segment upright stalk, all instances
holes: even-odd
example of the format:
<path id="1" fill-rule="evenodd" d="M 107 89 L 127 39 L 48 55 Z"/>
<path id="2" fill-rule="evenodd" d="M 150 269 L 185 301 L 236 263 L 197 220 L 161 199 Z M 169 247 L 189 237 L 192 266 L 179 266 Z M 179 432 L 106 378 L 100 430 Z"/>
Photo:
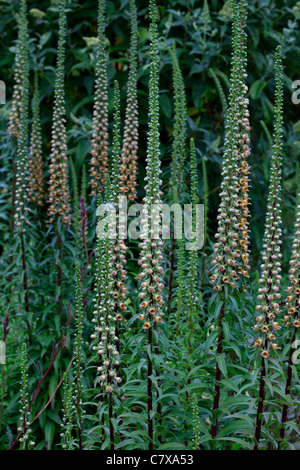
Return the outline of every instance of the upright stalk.
<path id="1" fill-rule="evenodd" d="M 262 419 L 265 397 L 265 388 L 266 360 L 269 356 L 272 350 L 276 350 L 279 346 L 275 342 L 275 335 L 280 325 L 275 321 L 275 315 L 280 314 L 280 304 L 281 294 L 279 294 L 281 278 L 281 257 L 280 248 L 282 235 L 281 226 L 281 211 L 280 206 L 281 200 L 282 146 L 283 121 L 282 116 L 282 106 L 283 98 L 282 85 L 283 77 L 280 46 L 277 47 L 275 59 L 276 80 L 275 101 L 274 140 L 270 176 L 268 200 L 261 267 L 262 273 L 259 282 L 260 286 L 258 291 L 256 311 L 259 312 L 254 330 L 259 331 L 259 338 L 255 341 L 254 346 L 260 351 L 261 359 L 261 368 L 258 405 L 256 420 L 254 450 L 258 450 L 260 443 L 262 424 Z"/>
<path id="2" fill-rule="evenodd" d="M 300 296 L 300 290 L 299 286 L 300 272 L 299 270 L 300 266 L 299 260 L 300 254 L 300 192 L 298 192 L 296 202 L 297 200 L 297 205 L 295 229 L 295 233 L 292 248 L 292 252 L 290 261 L 289 278 L 290 282 L 287 291 L 285 310 L 284 320 L 286 327 L 289 332 L 287 336 L 290 346 L 287 369 L 287 375 L 285 389 L 285 394 L 290 396 L 291 385 L 292 387 L 293 362 L 293 355 L 295 351 L 295 343 L 297 335 L 297 332 L 300 326 L 300 308 L 299 304 Z M 280 434 L 281 440 L 284 440 L 285 434 L 285 425 L 288 419 L 288 405 L 286 402 L 283 406 L 282 412 Z M 277 448 L 280 449 L 280 441 Z"/>
<path id="3" fill-rule="evenodd" d="M 295 351 L 294 342 L 295 344 L 296 334 L 296 329 L 294 329 L 289 354 L 288 363 L 287 374 L 285 390 L 285 395 L 289 395 L 292 383 L 292 377 L 293 359 L 293 355 Z M 285 424 L 288 420 L 288 406 L 286 402 L 283 406 L 282 413 L 281 421 L 280 436 L 281 440 L 284 440 L 285 436 Z M 278 451 L 280 448 L 280 441 L 278 445 Z"/>
<path id="4" fill-rule="evenodd" d="M 150 354 L 147 354 L 148 363 L 147 378 L 147 384 L 148 406 L 147 405 L 148 412 L 148 428 L 149 446 L 149 450 L 153 450 L 153 418 L 151 415 L 153 411 L 153 400 L 152 379 L 151 379 L 153 372 L 152 357 L 153 345 L 152 330 L 153 329 L 149 328 L 148 333 L 148 343 Z"/>
<path id="5" fill-rule="evenodd" d="M 63 280 L 62 262 L 63 256 L 63 226 L 70 226 L 71 220 L 71 214 L 70 199 L 68 183 L 67 133 L 66 126 L 65 91 L 65 46 L 67 29 L 66 6 L 66 0 L 59 0 L 59 34 L 56 73 L 54 107 L 53 112 L 52 129 L 51 150 L 49 170 L 50 175 L 49 184 L 49 196 L 48 200 L 49 206 L 48 212 L 49 216 L 49 223 L 54 225 L 56 236 L 56 247 L 58 251 L 57 274 L 57 288 L 58 292 L 57 305 L 57 313 L 62 326 L 62 322 L 63 292 L 62 294 Z"/>
<path id="6" fill-rule="evenodd" d="M 26 259 L 26 255 L 24 238 L 24 234 L 21 232 L 20 236 L 21 238 L 21 247 L 22 265 L 23 277 L 22 275 L 23 281 L 24 303 L 24 307 L 26 315 L 26 323 L 28 331 L 29 344 L 32 345 L 32 339 L 31 328 L 28 317 L 30 311 L 29 304 L 28 288 L 27 281 L 27 274 Z"/>
<path id="7" fill-rule="evenodd" d="M 62 310 L 63 306 L 62 301 L 62 288 L 63 282 L 62 277 L 63 277 L 62 273 L 63 251 L 63 245 L 60 233 L 57 233 L 57 245 L 58 253 L 57 274 L 57 287 L 58 291 L 57 304 L 57 312 L 58 318 L 60 319 L 60 323 L 61 327 L 63 323 L 62 320 Z"/>
<path id="8" fill-rule="evenodd" d="M 160 230 L 162 203 L 160 187 L 162 183 L 160 179 L 159 115 L 159 54 L 158 41 L 157 12 L 155 0 L 150 0 L 150 14 L 151 64 L 149 86 L 149 123 L 146 164 L 146 179 L 147 183 L 145 188 L 146 194 L 144 198 L 142 226 L 140 237 L 141 242 L 138 246 L 141 250 L 138 264 L 142 267 L 137 279 L 141 281 L 139 296 L 141 302 L 139 306 L 143 313 L 139 313 L 139 318 L 143 325 L 143 329 L 147 331 L 147 357 L 148 365 L 147 370 L 148 444 L 149 450 L 153 449 L 154 427 L 153 419 L 154 403 L 152 377 L 155 373 L 153 369 L 152 355 L 154 343 L 153 329 L 162 322 L 164 314 L 162 307 L 164 301 L 161 294 L 163 287 L 162 278 L 163 270 L 162 263 L 163 259 L 161 249 L 162 243 Z"/>
<path id="9" fill-rule="evenodd" d="M 83 323 L 83 301 L 82 286 L 80 269 L 78 263 L 76 263 L 75 275 L 76 291 L 76 315 L 77 323 L 75 343 L 75 349 L 74 353 L 75 357 L 74 364 L 75 368 L 76 384 L 76 419 L 78 434 L 78 440 L 79 450 L 83 450 L 82 435 L 82 372 L 83 374 L 82 365 L 82 345 Z"/>
<path id="10" fill-rule="evenodd" d="M 121 167 L 120 165 L 121 174 L 120 181 L 121 179 L 120 191 L 132 201 L 136 199 L 137 193 L 136 189 L 137 183 L 136 179 L 137 174 L 138 144 L 138 109 L 137 86 L 137 61 L 138 37 L 137 14 L 135 0 L 130 0 L 131 35 L 129 67 L 128 88 L 127 95 L 126 114 L 124 128 L 124 135 L 121 159 Z"/>
<path id="11" fill-rule="evenodd" d="M 49 169 L 50 176 L 49 185 L 49 223 L 57 226 L 59 220 L 64 225 L 69 226 L 71 221 L 70 212 L 71 214 L 69 189 L 68 184 L 68 169 L 67 146 L 66 116 L 65 103 L 65 47 L 67 27 L 66 10 L 66 0 L 59 0 L 59 35 L 56 74 L 54 107 L 53 114 L 50 164 Z"/>
<path id="12" fill-rule="evenodd" d="M 214 418 L 214 415 L 219 408 L 220 400 L 221 386 L 221 382 L 220 384 L 222 374 L 218 362 L 216 363 L 215 384 L 214 394 L 213 409 L 213 423 L 211 429 L 211 435 L 214 440 L 217 435 L 218 426 L 218 422 L 217 418 Z M 217 356 L 221 357 L 220 356 L 223 352 L 223 342 L 224 334 L 223 325 L 223 321 L 225 314 L 225 302 L 223 302 L 219 316 L 219 322 L 218 327 L 219 331 L 217 347 Z"/>
<path id="13" fill-rule="evenodd" d="M 226 305 L 229 288 L 235 289 L 239 286 L 238 282 L 241 277 L 248 277 L 248 233 L 247 229 L 248 199 L 247 193 L 248 189 L 248 176 L 249 171 L 246 159 L 249 154 L 248 121 L 248 113 L 247 109 L 248 101 L 246 97 L 247 88 L 244 83 L 246 55 L 245 50 L 245 33 L 246 5 L 244 0 L 240 2 L 232 0 L 233 20 L 233 40 L 230 84 L 229 105 L 226 117 L 225 149 L 223 161 L 221 192 L 221 200 L 218 211 L 218 229 L 215 235 L 216 241 L 214 245 L 213 273 L 210 278 L 215 290 L 218 294 L 218 299 L 222 304 L 217 321 L 219 330 L 217 347 L 215 383 L 215 391 L 213 405 L 213 422 L 211 430 L 212 439 L 216 438 L 218 426 L 217 410 L 219 409 L 221 396 L 220 383 L 222 375 L 218 360 L 223 351 L 223 342 L 224 338 L 223 321 L 226 316 Z"/>
<path id="14" fill-rule="evenodd" d="M 265 396 L 265 382 L 266 368 L 265 359 L 262 355 L 261 360 L 261 371 L 259 389 L 258 405 L 257 412 L 256 420 L 255 435 L 255 443 L 253 451 L 254 450 L 258 450 L 258 448 L 260 440 L 262 424 L 262 420 L 264 404 Z"/>
<path id="15" fill-rule="evenodd" d="M 26 238 L 26 224 L 28 216 L 29 194 L 28 195 L 29 172 L 29 131 L 28 126 L 29 104 L 29 64 L 28 41 L 27 18 L 27 4 L 26 0 L 22 0 L 21 4 L 20 19 L 19 45 L 20 49 L 19 54 L 19 58 L 22 69 L 21 104 L 19 109 L 20 113 L 18 144 L 16 170 L 16 183 L 14 223 L 14 229 L 15 233 L 19 238 L 21 255 L 22 275 L 22 282 L 23 286 L 25 315 L 29 338 L 29 343 L 32 344 L 32 340 L 29 319 L 29 300 L 27 280 Z"/>
<path id="16" fill-rule="evenodd" d="M 173 81 L 174 95 L 175 99 L 174 106 L 174 128 L 173 133 L 172 156 L 170 187 L 169 186 L 171 203 L 177 204 L 181 202 L 181 191 L 183 179 L 183 167 L 185 155 L 186 129 L 186 121 L 187 115 L 185 89 L 182 75 L 174 47 L 169 51 L 172 59 Z M 180 293 L 181 287 L 180 282 L 183 266 L 180 261 L 180 256 L 182 255 L 183 243 L 182 238 L 176 239 L 176 228 L 175 223 L 171 227 L 171 244 L 169 253 L 170 259 L 169 264 L 168 297 L 167 303 L 169 314 L 171 311 L 171 305 L 175 286 L 174 277 L 174 273 L 176 269 L 176 261 L 178 261 L 177 271 L 178 273 L 176 281 L 177 283 L 177 293 L 176 304 L 180 303 Z M 180 315 L 180 308 L 177 308 L 177 314 Z M 178 324 L 176 319 L 176 329 Z"/>
<path id="17" fill-rule="evenodd" d="M 105 8 L 106 0 L 98 0 L 98 32 L 97 55 L 96 70 L 95 93 L 95 97 L 93 113 L 93 123 L 92 127 L 93 131 L 91 142 L 91 149 L 90 172 L 91 178 L 90 182 L 91 186 L 91 195 L 96 197 L 97 193 L 104 190 L 106 173 L 108 173 L 108 87 L 107 68 L 105 26 Z"/>

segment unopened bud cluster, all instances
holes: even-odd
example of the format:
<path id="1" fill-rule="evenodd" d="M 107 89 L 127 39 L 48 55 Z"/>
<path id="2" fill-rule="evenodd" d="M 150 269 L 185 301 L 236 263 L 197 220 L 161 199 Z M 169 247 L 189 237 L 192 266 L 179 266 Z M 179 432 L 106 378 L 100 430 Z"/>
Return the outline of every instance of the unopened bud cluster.
<path id="1" fill-rule="evenodd" d="M 55 89 L 55 98 L 53 118 L 52 136 L 51 141 L 51 161 L 49 169 L 50 174 L 49 185 L 49 222 L 52 224 L 57 217 L 61 219 L 64 224 L 69 225 L 71 221 L 70 216 L 70 209 L 68 179 L 67 139 L 66 126 L 65 99 L 64 84 L 65 47 L 66 25 L 65 0 L 60 2 L 59 37 L 58 51 L 57 70 Z"/>
<path id="2" fill-rule="evenodd" d="M 137 89 L 137 33 L 137 15 L 134 0 L 130 0 L 130 4 L 131 20 L 132 24 L 131 35 L 130 62 L 130 68 L 128 84 L 128 91 L 125 122 L 123 146 L 121 156 L 121 178 L 120 176 L 121 184 L 120 191 L 130 200 L 134 200 L 136 197 L 136 188 L 137 184 L 136 180 L 137 172 L 138 131 L 138 112 Z"/>
<path id="3" fill-rule="evenodd" d="M 28 378 L 28 363 L 27 348 L 25 343 L 22 344 L 21 369 L 21 375 L 20 388 L 21 392 L 20 405 L 20 423 L 18 429 L 18 431 L 21 435 L 19 439 L 21 445 L 21 449 L 29 449 L 30 447 L 34 447 L 35 443 L 32 437 L 32 430 L 30 427 L 30 408 L 29 401 Z"/>
<path id="4" fill-rule="evenodd" d="M 19 46 L 20 48 L 19 53 L 20 63 L 22 67 L 21 96 L 20 114 L 18 143 L 17 147 L 16 170 L 15 210 L 15 226 L 16 232 L 25 232 L 25 225 L 27 214 L 29 209 L 28 184 L 29 173 L 28 156 L 28 151 L 29 137 L 28 133 L 29 89 L 29 71 L 28 48 L 27 12 L 26 0 L 22 0 L 20 13 Z"/>
<path id="5" fill-rule="evenodd" d="M 44 204 L 44 190 L 43 167 L 42 133 L 39 109 L 39 102 L 38 79 L 36 74 L 35 83 L 35 91 L 33 109 L 33 119 L 31 136 L 30 143 L 29 168 L 29 194 L 31 201 L 41 206 Z"/>
<path id="6" fill-rule="evenodd" d="M 62 431 L 60 434 L 62 446 L 63 450 L 72 450 L 74 441 L 72 435 L 74 420 L 74 410 L 75 408 L 73 398 L 74 387 L 72 383 L 69 383 L 68 373 L 64 373 L 63 399 L 63 410 L 62 423 L 61 425 Z"/>
<path id="7" fill-rule="evenodd" d="M 174 97 L 174 106 L 175 110 L 173 135 L 172 154 L 171 179 L 170 180 L 171 199 L 175 202 L 179 202 L 181 195 L 182 175 L 186 150 L 186 126 L 187 112 L 185 90 L 184 82 L 178 61 L 175 49 L 170 49 L 170 51 L 172 62 Z"/>
<path id="8" fill-rule="evenodd" d="M 95 196 L 98 192 L 102 192 L 104 188 L 108 171 L 108 141 L 109 137 L 108 132 L 108 91 L 106 63 L 105 36 L 105 0 L 99 0 L 98 21 L 98 31 L 97 54 L 95 92 L 95 97 L 93 115 L 91 150 L 92 157 L 90 161 L 91 187 L 91 195 Z"/>
<path id="9" fill-rule="evenodd" d="M 21 51 L 20 36 L 18 37 L 16 48 L 15 64 L 14 77 L 14 83 L 10 114 L 9 117 L 9 124 L 8 128 L 9 134 L 18 137 L 20 133 L 20 113 L 22 93 L 22 82 L 23 68 Z"/>

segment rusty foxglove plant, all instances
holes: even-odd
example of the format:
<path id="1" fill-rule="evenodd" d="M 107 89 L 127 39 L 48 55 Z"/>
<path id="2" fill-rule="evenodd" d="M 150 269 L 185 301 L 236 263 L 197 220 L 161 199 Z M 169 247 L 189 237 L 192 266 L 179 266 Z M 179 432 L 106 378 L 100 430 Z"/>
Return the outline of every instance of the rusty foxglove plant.
<path id="1" fill-rule="evenodd" d="M 219 293 L 221 308 L 218 314 L 218 326 L 219 332 L 218 336 L 214 402 L 213 407 L 213 414 L 216 415 L 220 401 L 220 391 L 221 370 L 218 360 L 223 353 L 223 341 L 224 337 L 223 322 L 226 316 L 226 307 L 228 288 L 235 289 L 238 285 L 239 278 L 248 277 L 248 233 L 247 226 L 248 206 L 248 176 L 249 170 L 246 159 L 249 154 L 249 139 L 248 135 L 249 125 L 248 118 L 249 114 L 247 109 L 248 101 L 245 96 L 247 88 L 244 82 L 246 75 L 245 23 L 246 17 L 246 1 L 239 2 L 232 0 L 233 26 L 232 50 L 229 104 L 225 121 L 225 150 L 223 158 L 223 164 L 221 190 L 220 196 L 221 200 L 218 211 L 218 228 L 215 237 L 214 252 L 211 282 L 215 291 Z M 218 419 L 214 417 L 211 432 L 212 438 L 217 437 Z"/>
<path id="2" fill-rule="evenodd" d="M 15 212 L 15 229 L 17 233 L 25 233 L 25 226 L 29 208 L 28 182 L 29 178 L 29 121 L 28 117 L 29 113 L 29 69 L 28 42 L 27 19 L 27 4 L 26 0 L 22 0 L 20 14 L 20 31 L 19 35 L 20 49 L 20 62 L 22 69 L 21 99 L 20 116 L 17 151 L 16 176 Z"/>
<path id="3" fill-rule="evenodd" d="M 29 170 L 29 195 L 32 202 L 40 206 L 43 206 L 45 197 L 43 171 L 43 160 L 42 137 L 42 132 L 39 105 L 39 90 L 38 75 L 36 71 L 35 75 L 34 90 L 33 112 L 32 131 L 31 130 L 30 145 Z"/>
<path id="4" fill-rule="evenodd" d="M 99 0 L 98 9 L 98 39 L 97 44 L 96 67 L 95 99 L 94 103 L 92 133 L 91 148 L 90 173 L 91 195 L 94 196 L 103 191 L 105 185 L 106 177 L 108 170 L 108 141 L 109 137 L 108 132 L 108 86 L 107 71 L 105 25 L 105 6 L 106 0 Z"/>
<path id="5" fill-rule="evenodd" d="M 157 15 L 157 9 L 155 0 L 150 0 L 150 15 L 151 63 L 149 87 L 149 122 L 147 147 L 145 187 L 146 194 L 143 200 L 142 226 L 141 231 L 140 255 L 138 263 L 142 268 L 138 276 L 140 283 L 140 290 L 139 297 L 141 302 L 139 306 L 140 312 L 139 319 L 142 323 L 142 328 L 148 332 L 148 369 L 147 373 L 148 379 L 147 391 L 148 397 L 148 428 L 149 450 L 153 449 L 153 407 L 152 382 L 153 366 L 152 361 L 153 339 L 153 331 L 158 324 L 162 323 L 164 315 L 163 307 L 164 303 L 162 292 L 164 286 L 163 281 L 163 264 L 161 230 L 162 193 L 161 188 L 160 170 L 159 99 L 159 57 Z"/>
<path id="6" fill-rule="evenodd" d="M 244 82 L 246 74 L 245 70 L 246 62 L 245 42 L 246 38 L 245 30 L 246 2 L 239 2 L 232 1 L 233 13 L 233 39 L 232 70 L 230 84 L 229 106 L 226 119 L 225 154 L 224 152 L 221 190 L 221 201 L 218 211 L 218 229 L 215 236 L 216 240 L 214 247 L 213 272 L 211 279 L 215 291 L 223 290 L 225 285 L 235 288 L 240 275 L 244 277 L 248 277 L 248 232 L 247 228 L 248 206 L 248 177 L 249 169 L 246 159 L 249 154 L 249 123 L 248 100 L 245 96 L 247 88 Z"/>
<path id="7" fill-rule="evenodd" d="M 254 330 L 258 332 L 258 339 L 254 342 L 255 347 L 259 350 L 261 358 L 261 370 L 259 392 L 259 397 L 255 433 L 255 441 L 254 450 L 258 450 L 260 441 L 262 424 L 262 418 L 265 396 L 265 387 L 266 361 L 272 351 L 278 349 L 278 344 L 276 340 L 277 331 L 280 327 L 276 317 L 280 314 L 280 304 L 281 296 L 280 292 L 281 276 L 281 260 L 282 256 L 280 248 L 282 235 L 281 226 L 282 222 L 281 215 L 281 186 L 282 164 L 282 154 L 283 116 L 282 112 L 283 98 L 283 71 L 280 46 L 277 47 L 275 61 L 276 80 L 275 103 L 275 119 L 274 124 L 273 147 L 271 162 L 270 179 L 262 258 L 261 271 L 261 276 L 259 280 L 259 285 L 256 310 L 258 314 Z"/>
<path id="8" fill-rule="evenodd" d="M 65 93 L 64 86 L 65 78 L 65 53 L 66 31 L 66 0 L 60 0 L 59 5 L 59 35 L 55 90 L 55 96 L 53 116 L 51 146 L 51 161 L 49 169 L 50 174 L 49 187 L 49 222 L 52 223 L 58 219 L 67 226 L 71 224 L 70 209 L 70 200 L 68 182 L 67 134 L 66 127 Z"/>
<path id="9" fill-rule="evenodd" d="M 131 34 L 131 39 L 129 65 L 129 72 L 127 98 L 126 112 L 123 144 L 121 156 L 121 177 L 120 175 L 121 184 L 120 191 L 131 200 L 136 199 L 137 174 L 138 130 L 138 111 L 137 88 L 137 52 L 138 40 L 137 17 L 137 13 L 135 4 L 135 0 L 130 0 Z"/>
<path id="10" fill-rule="evenodd" d="M 279 328 L 279 324 L 276 320 L 276 316 L 280 313 L 280 304 L 281 260 L 282 256 L 280 248 L 282 235 L 281 203 L 282 143 L 283 122 L 282 111 L 282 102 L 283 98 L 282 85 L 282 65 L 280 53 L 280 48 L 278 48 L 276 54 L 276 60 L 275 64 L 276 74 L 276 91 L 274 139 L 270 178 L 267 210 L 262 257 L 260 284 L 257 297 L 258 303 L 256 307 L 258 314 L 256 319 L 257 323 L 254 328 L 259 332 L 259 337 L 254 344 L 260 351 L 263 358 L 267 358 L 271 350 L 278 348 L 275 338 L 276 332 Z"/>

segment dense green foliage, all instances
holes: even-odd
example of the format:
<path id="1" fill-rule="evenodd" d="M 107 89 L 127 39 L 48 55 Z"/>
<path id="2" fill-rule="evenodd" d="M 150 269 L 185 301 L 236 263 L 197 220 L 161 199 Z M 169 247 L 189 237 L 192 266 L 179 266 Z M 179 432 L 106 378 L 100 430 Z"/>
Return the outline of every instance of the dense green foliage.
<path id="1" fill-rule="evenodd" d="M 299 78 L 296 58 L 300 56 L 300 2 L 265 0 L 246 1 L 190 0 L 132 1 L 78 0 L 2 0 L 0 6 L 0 79 L 6 83 L 7 105 L 0 105 L 0 225 L 1 281 L 0 338 L 6 345 L 6 364 L 1 364 L 0 449 L 239 449 L 299 449 L 299 367 L 294 360 L 299 319 L 299 211 L 300 107 L 292 102 L 292 83 Z M 177 224 L 171 223 L 170 239 L 164 241 L 159 230 L 154 241 L 144 231 L 140 240 L 124 236 L 116 240 L 99 239 L 103 221 L 121 194 L 144 205 L 142 217 L 150 231 L 150 204 L 204 204 L 204 244 L 201 250 L 185 250 L 186 240 L 176 240 Z M 237 244 L 245 250 L 239 259 Z M 197 230 L 194 211 L 191 226 Z M 121 227 L 124 221 L 119 214 L 116 219 Z"/>

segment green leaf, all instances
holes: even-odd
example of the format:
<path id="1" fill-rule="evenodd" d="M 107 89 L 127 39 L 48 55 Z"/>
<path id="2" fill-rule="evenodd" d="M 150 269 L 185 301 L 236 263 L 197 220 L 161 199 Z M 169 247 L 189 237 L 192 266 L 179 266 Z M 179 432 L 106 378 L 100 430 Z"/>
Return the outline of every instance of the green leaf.
<path id="1" fill-rule="evenodd" d="M 227 376 L 227 369 L 226 362 L 224 354 L 219 354 L 216 359 L 220 369 L 222 373 L 226 378 Z"/>
<path id="2" fill-rule="evenodd" d="M 162 445 L 158 447 L 158 450 L 187 450 L 188 448 L 183 444 L 179 442 L 167 442 L 169 443 L 162 444 Z"/>
<path id="3" fill-rule="evenodd" d="M 230 389 L 236 391 L 238 394 L 239 388 L 237 386 L 232 380 L 228 379 L 222 379 L 221 382 L 222 383 Z"/>
<path id="4" fill-rule="evenodd" d="M 208 352 L 210 348 L 216 339 L 218 335 L 218 331 L 213 331 L 208 337 L 208 338 L 205 343 L 204 350 L 204 351 L 205 356 Z"/>
<path id="5" fill-rule="evenodd" d="M 216 438 L 216 440 L 221 441 L 228 441 L 237 443 L 244 447 L 248 449 L 252 449 L 253 448 L 252 444 L 240 438 L 232 437 L 223 437 L 221 438 Z"/>
<path id="6" fill-rule="evenodd" d="M 169 98 L 166 94 L 161 94 L 159 97 L 160 106 L 163 112 L 167 118 L 171 118 L 172 116 L 172 106 L 171 102 Z"/>
<path id="7" fill-rule="evenodd" d="M 46 423 L 45 430 L 45 437 L 46 445 L 48 450 L 51 450 L 53 440 L 55 431 L 55 424 L 53 421 L 49 421 Z"/>
<path id="8" fill-rule="evenodd" d="M 266 81 L 262 80 L 257 80 L 251 85 L 250 90 L 250 95 L 253 100 L 258 100 L 263 90 L 266 86 L 267 85 Z"/>

